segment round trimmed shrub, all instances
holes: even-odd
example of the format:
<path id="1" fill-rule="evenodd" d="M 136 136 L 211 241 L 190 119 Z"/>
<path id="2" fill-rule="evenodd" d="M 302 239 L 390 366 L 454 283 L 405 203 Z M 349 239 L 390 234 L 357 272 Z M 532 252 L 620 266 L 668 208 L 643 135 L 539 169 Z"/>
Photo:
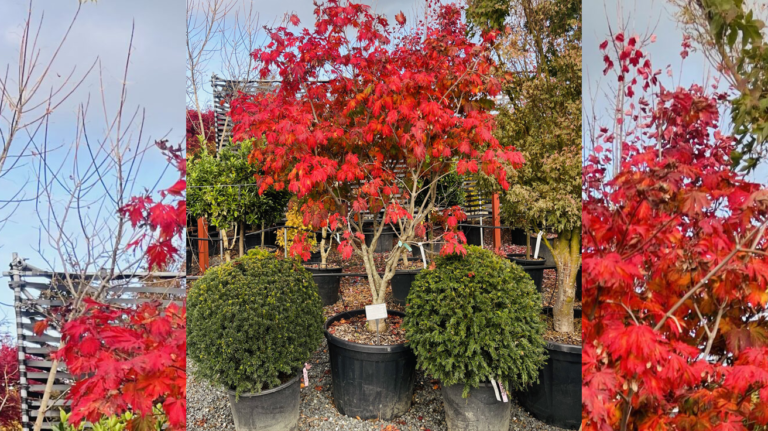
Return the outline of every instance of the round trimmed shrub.
<path id="1" fill-rule="evenodd" d="M 408 304 L 403 326 L 409 345 L 416 354 L 419 367 L 442 381 L 443 385 L 465 384 L 463 397 L 467 397 L 471 388 L 475 388 L 492 378 L 503 383 L 508 390 L 521 389 L 538 380 L 538 371 L 546 359 L 545 342 L 543 338 L 545 327 L 541 319 L 542 300 L 532 280 L 522 268 L 480 247 L 468 246 L 466 256 L 453 255 L 437 257 L 434 269 L 422 270 L 416 277 L 407 300 Z"/>
<path id="2" fill-rule="evenodd" d="M 195 375 L 237 393 L 256 393 L 276 387 L 297 374 L 321 343 L 323 319 L 321 302 L 311 275 L 295 260 L 281 260 L 263 250 L 253 249 L 241 258 L 210 269 L 193 285 L 188 294 L 187 334 L 188 352 L 196 367 Z"/>

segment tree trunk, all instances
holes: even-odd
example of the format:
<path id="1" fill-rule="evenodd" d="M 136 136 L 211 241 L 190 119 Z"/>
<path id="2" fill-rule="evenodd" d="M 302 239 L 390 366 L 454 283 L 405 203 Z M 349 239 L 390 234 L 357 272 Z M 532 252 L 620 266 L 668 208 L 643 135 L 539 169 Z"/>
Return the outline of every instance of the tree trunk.
<path id="1" fill-rule="evenodd" d="M 47 412 L 48 408 L 48 404 L 57 372 L 58 361 L 57 359 L 53 359 L 51 367 L 41 403 L 38 411 L 38 415 L 35 422 L 34 427 L 34 431 L 40 431 L 44 421 L 45 412 Z"/>
<path id="2" fill-rule="evenodd" d="M 526 237 L 526 247 L 525 258 L 528 260 L 532 259 L 531 258 L 531 234 L 526 229 L 525 233 Z"/>
<path id="3" fill-rule="evenodd" d="M 261 237 L 261 246 L 264 247 L 265 243 L 265 224 L 263 221 L 261 227 L 262 228 Z"/>
<path id="4" fill-rule="evenodd" d="M 226 262 L 230 262 L 229 247 L 229 243 L 226 229 L 221 229 L 220 232 L 221 232 L 222 240 L 223 253 L 225 261 Z"/>
<path id="5" fill-rule="evenodd" d="M 557 281 L 555 299 L 553 306 L 554 320 L 554 331 L 565 333 L 574 331 L 573 313 L 576 285 L 576 277 L 581 262 L 580 249 L 580 231 L 574 229 L 559 233 L 557 238 L 553 240 L 552 245 L 546 240 L 546 244 L 550 249 L 554 257 L 557 269 Z"/>
<path id="6" fill-rule="evenodd" d="M 239 256 L 242 257 L 245 253 L 245 223 L 241 221 L 240 225 L 240 229 L 239 250 Z"/>
<path id="7" fill-rule="evenodd" d="M 325 247 L 327 234 L 327 228 L 323 227 L 321 231 L 321 241 L 320 245 L 321 263 L 323 266 L 327 264 L 327 257 L 330 250 L 330 245 L 328 250 L 327 251 Z M 332 239 L 331 242 L 332 244 Z"/>

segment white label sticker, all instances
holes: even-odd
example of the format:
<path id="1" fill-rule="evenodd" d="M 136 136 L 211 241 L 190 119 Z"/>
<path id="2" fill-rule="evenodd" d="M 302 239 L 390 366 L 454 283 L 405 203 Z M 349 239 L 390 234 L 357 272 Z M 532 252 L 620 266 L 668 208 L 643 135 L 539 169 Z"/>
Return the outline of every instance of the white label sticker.
<path id="1" fill-rule="evenodd" d="M 383 319 L 387 318 L 387 313 L 386 304 L 377 304 L 375 305 L 368 305 L 365 307 L 366 313 L 366 320 L 374 320 Z"/>
<path id="2" fill-rule="evenodd" d="M 499 382 L 499 387 L 501 392 L 502 398 L 505 403 L 508 402 L 507 394 L 501 382 Z"/>
<path id="3" fill-rule="evenodd" d="M 543 232 L 541 230 L 538 234 L 535 248 L 534 259 L 538 259 L 538 255 L 540 248 L 541 241 L 542 235 Z"/>
<path id="4" fill-rule="evenodd" d="M 490 381 L 494 390 L 497 401 L 501 401 L 501 400 L 497 386 L 497 385 L 496 381 L 492 378 L 491 377 Z"/>
<path id="5" fill-rule="evenodd" d="M 305 366 L 303 370 L 304 384 L 305 388 L 309 386 L 308 377 L 308 370 L 310 367 L 311 366 L 305 363 Z"/>
<path id="6" fill-rule="evenodd" d="M 421 242 L 418 243 L 418 245 L 420 250 L 423 263 L 425 269 L 427 268 L 427 264 L 425 254 L 424 248 Z"/>

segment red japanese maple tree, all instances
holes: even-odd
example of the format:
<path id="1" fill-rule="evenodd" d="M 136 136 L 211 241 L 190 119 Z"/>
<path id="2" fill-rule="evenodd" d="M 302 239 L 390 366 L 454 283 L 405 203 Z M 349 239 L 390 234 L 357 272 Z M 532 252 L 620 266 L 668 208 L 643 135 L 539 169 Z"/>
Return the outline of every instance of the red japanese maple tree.
<path id="1" fill-rule="evenodd" d="M 186 308 L 172 304 L 164 308 L 158 303 L 145 303 L 135 308 L 114 307 L 86 299 L 85 310 L 81 316 L 65 324 L 62 329 L 62 347 L 55 353 L 56 358 L 65 362 L 69 372 L 75 376 L 87 376 L 76 380 L 68 395 L 72 405 L 71 423 L 78 424 L 83 420 L 96 422 L 102 417 L 131 411 L 139 415 L 129 424 L 131 429 L 151 429 L 156 420 L 153 415 L 153 407 L 161 403 L 171 430 L 186 430 Z"/>
<path id="2" fill-rule="evenodd" d="M 371 13 L 366 5 L 331 0 L 315 8 L 315 30 L 304 29 L 296 33 L 282 26 L 268 32 L 272 42 L 253 53 L 262 77 L 278 74 L 282 83 L 277 91 L 242 96 L 231 103 L 235 139 L 265 137 L 265 144 L 253 147 L 252 159 L 265 173 L 258 178 L 261 193 L 271 186 L 279 190 L 286 188 L 303 200 L 304 221 L 317 229 L 324 225 L 344 233 L 338 250 L 347 258 L 356 253 L 363 258 L 374 303 L 383 303 L 386 286 L 394 274 L 398 260 L 406 254 L 408 246 L 396 246 L 386 259 L 383 275 L 377 274 L 374 262 L 374 250 L 385 226 L 393 227 L 401 245 L 425 241 L 427 217 L 439 207 L 445 220 L 443 253 L 463 253 L 466 239 L 455 227 L 465 217 L 460 207 L 441 208 L 436 192 L 438 180 L 454 168 L 461 175 L 485 172 L 507 189 L 509 172 L 523 163 L 523 157 L 511 147 L 501 146 L 491 133 L 494 127 L 492 98 L 500 91 L 500 83 L 492 75 L 491 47 L 496 33 L 487 33 L 479 44 L 468 38 L 460 7 L 428 3 L 428 19 L 407 30 L 402 12 L 396 18 L 397 24 L 391 27 L 385 18 Z M 366 246 L 362 226 L 373 214 L 373 241 Z M 307 247 L 296 246 L 293 251 L 308 257 Z M 298 26 L 298 17 L 292 16 L 290 21 Z"/>
<path id="3" fill-rule="evenodd" d="M 644 95 L 616 120 L 634 124 L 621 139 L 620 170 L 608 180 L 611 155 L 598 145 L 584 168 L 583 236 L 584 298 L 582 375 L 583 425 L 584 430 L 672 429 L 754 430 L 768 425 L 768 235 L 768 187 L 750 182 L 731 168 L 730 152 L 734 149 L 734 139 L 718 130 L 718 102 L 724 95 L 710 95 L 700 86 L 667 90 L 656 80 L 657 74 L 632 39 L 619 34 L 612 43 L 619 46 L 620 58 L 605 57 L 607 72 L 617 62 L 626 83 L 624 96 L 634 101 L 633 85 L 656 97 L 654 107 Z M 599 138 L 610 144 L 618 136 L 604 128 Z"/>
<path id="4" fill-rule="evenodd" d="M 10 336 L 0 333 L 0 429 L 14 429 L 20 423 L 21 417 L 21 409 L 19 389 L 19 383 L 20 377 L 18 365 L 18 350 Z"/>
<path id="5" fill-rule="evenodd" d="M 61 342 L 59 350 L 52 355 L 55 361 L 63 361 L 76 380 L 67 396 L 72 405 L 71 423 L 78 424 L 83 420 L 96 422 L 103 416 L 118 415 L 130 410 L 138 415 L 128 424 L 131 430 L 153 429 L 156 419 L 153 414 L 153 406 L 161 404 L 171 430 L 186 430 L 186 306 L 179 306 L 172 303 L 166 307 L 158 302 L 145 303 L 135 307 L 118 307 L 100 303 L 86 296 L 80 309 L 68 304 L 56 313 L 56 327 L 61 329 Z M 159 200 L 149 193 L 131 198 L 127 204 L 119 209 L 120 215 L 128 219 L 137 232 L 128 249 L 141 249 L 150 270 L 164 268 L 179 254 L 174 242 L 180 238 L 186 223 L 185 179 L 186 161 L 180 148 L 168 146 L 166 141 L 156 143 L 179 173 L 180 178 L 170 187 L 160 191 Z M 35 331 L 43 332 L 49 323 L 46 319 L 35 324 Z"/>
<path id="6" fill-rule="evenodd" d="M 212 151 L 215 147 L 215 112 L 211 109 L 201 112 L 195 109 L 186 109 L 186 131 L 187 155 L 192 155 L 201 149 L 201 144 L 205 145 Z"/>

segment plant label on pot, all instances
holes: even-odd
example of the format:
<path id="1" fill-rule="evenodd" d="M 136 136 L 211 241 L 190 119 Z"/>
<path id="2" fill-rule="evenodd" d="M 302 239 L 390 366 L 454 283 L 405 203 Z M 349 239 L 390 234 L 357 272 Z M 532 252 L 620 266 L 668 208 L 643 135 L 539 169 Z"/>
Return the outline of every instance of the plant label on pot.
<path id="1" fill-rule="evenodd" d="M 495 379 L 491 378 L 490 381 L 492 386 L 494 390 L 497 401 L 501 401 L 501 400 Z"/>
<path id="2" fill-rule="evenodd" d="M 541 240 L 543 231 L 539 231 L 537 238 L 534 256 L 534 259 L 537 259 L 540 248 Z"/>
<path id="3" fill-rule="evenodd" d="M 427 264 L 424 249 L 422 244 L 424 244 L 420 242 L 416 244 L 418 244 L 423 262 L 424 266 L 424 270 L 425 269 L 427 268 Z"/>
<path id="4" fill-rule="evenodd" d="M 387 318 L 387 313 L 386 304 L 382 303 L 382 304 L 369 305 L 365 306 L 366 316 L 366 320 L 376 320 L 383 319 Z"/>
<path id="5" fill-rule="evenodd" d="M 502 398 L 504 403 L 508 402 L 508 399 L 506 391 L 502 383 L 500 381 L 499 383 L 499 388 L 501 392 Z"/>
<path id="6" fill-rule="evenodd" d="M 309 364 L 305 363 L 305 366 L 303 370 L 304 383 L 305 387 L 308 387 L 309 385 L 308 373 L 308 369 L 312 367 Z"/>

